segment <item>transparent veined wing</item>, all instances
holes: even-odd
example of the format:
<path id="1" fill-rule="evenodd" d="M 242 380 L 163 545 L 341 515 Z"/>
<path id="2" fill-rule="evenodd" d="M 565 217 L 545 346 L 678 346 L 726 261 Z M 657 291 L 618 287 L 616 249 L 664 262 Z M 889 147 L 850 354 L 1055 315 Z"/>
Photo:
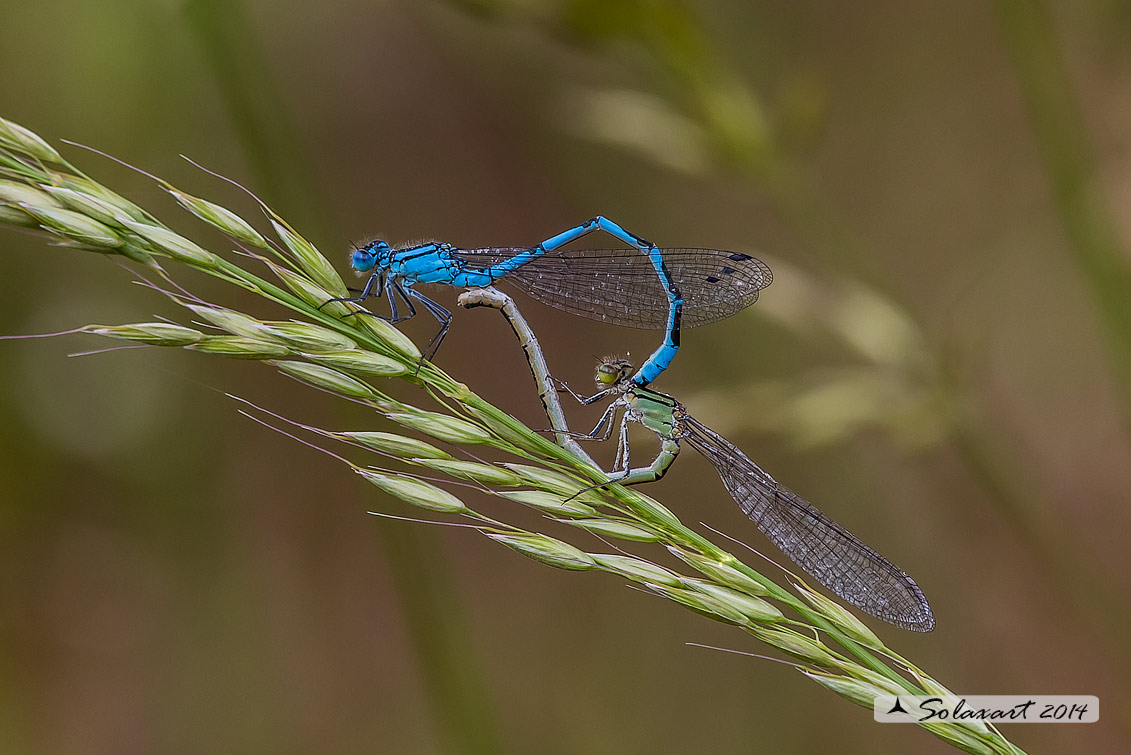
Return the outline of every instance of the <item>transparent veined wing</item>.
<path id="1" fill-rule="evenodd" d="M 686 417 L 683 423 L 687 433 L 682 437 L 714 465 L 727 489 L 742 510 L 777 547 L 807 573 L 845 601 L 876 617 L 908 630 L 924 632 L 933 630 L 935 622 L 929 603 L 916 582 L 898 567 L 818 509 L 780 484 L 731 443 L 693 418 Z"/>
<path id="2" fill-rule="evenodd" d="M 667 323 L 668 307 L 667 293 L 648 257 L 634 249 L 561 249 L 540 256 L 500 278 L 532 298 L 566 312 L 597 320 L 625 326 L 649 329 L 664 329 Z M 747 254 L 714 249 L 664 248 L 660 251 L 670 275 L 679 288 L 684 301 L 682 323 L 686 328 L 701 325 L 729 317 L 755 302 L 759 294 L 772 280 L 772 272 L 763 262 Z M 494 247 L 490 248 L 453 250 L 453 255 L 478 268 L 487 267 L 526 251 L 524 247 Z"/>

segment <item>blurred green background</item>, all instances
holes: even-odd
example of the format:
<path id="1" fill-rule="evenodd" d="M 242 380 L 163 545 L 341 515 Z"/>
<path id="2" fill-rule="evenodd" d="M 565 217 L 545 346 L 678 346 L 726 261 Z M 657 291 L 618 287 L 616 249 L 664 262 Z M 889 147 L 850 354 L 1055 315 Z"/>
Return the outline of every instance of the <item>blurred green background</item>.
<path id="1" fill-rule="evenodd" d="M 600 212 L 657 243 L 755 251 L 777 276 L 754 309 L 687 335 L 680 357 L 658 386 L 913 575 L 934 604 L 939 628 L 925 637 L 877 626 L 892 645 L 959 693 L 1099 694 L 1100 724 L 1006 728 L 1006 735 L 1030 752 L 1126 752 L 1130 744 L 1131 434 L 1131 5 L 1125 2 L 785 3 L 552 0 L 286 2 L 8 2 L 0 33 L 0 113 L 49 139 L 70 138 L 114 154 L 213 200 L 248 211 L 240 195 L 179 159 L 180 152 L 251 187 L 345 268 L 350 245 L 378 235 L 395 243 L 433 237 L 463 246 L 531 244 Z M 380 424 L 257 366 L 150 348 L 67 359 L 106 342 L 76 337 L 3 343 L 0 356 L 0 751 L 16 753 L 803 753 L 952 752 L 914 727 L 883 726 L 780 664 L 684 646 L 688 640 L 763 652 L 741 634 L 626 588 L 619 580 L 545 569 L 468 532 L 367 517 L 367 508 L 412 515 L 319 455 L 239 417 L 225 390 L 323 427 L 378 430 Z M 4 229 L 0 332 L 10 335 L 182 315 L 106 258 L 46 247 L 40 239 Z M 500 317 L 460 311 L 438 363 L 534 427 L 545 426 L 520 353 Z M 557 375 L 587 387 L 595 354 L 651 351 L 656 335 L 605 327 L 525 303 Z M 704 462 L 689 457 L 650 491 L 691 523 L 703 521 L 764 547 Z M 152 182 L 71 147 L 68 158 L 174 225 L 184 220 Z M 421 317 L 405 330 L 426 338 L 433 325 Z"/>

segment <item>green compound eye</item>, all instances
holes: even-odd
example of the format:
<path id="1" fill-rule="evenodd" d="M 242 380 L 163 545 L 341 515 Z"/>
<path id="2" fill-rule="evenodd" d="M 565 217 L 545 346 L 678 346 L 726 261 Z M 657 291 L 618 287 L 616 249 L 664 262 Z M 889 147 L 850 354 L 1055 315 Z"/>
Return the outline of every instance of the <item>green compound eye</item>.
<path id="1" fill-rule="evenodd" d="M 596 368 L 595 381 L 600 385 L 613 385 L 629 377 L 634 372 L 634 365 L 627 360 L 614 357 L 604 357 Z"/>
<path id="2" fill-rule="evenodd" d="M 618 371 L 608 365 L 603 364 L 598 367 L 595 377 L 596 381 L 601 384 L 610 385 L 616 382 Z"/>

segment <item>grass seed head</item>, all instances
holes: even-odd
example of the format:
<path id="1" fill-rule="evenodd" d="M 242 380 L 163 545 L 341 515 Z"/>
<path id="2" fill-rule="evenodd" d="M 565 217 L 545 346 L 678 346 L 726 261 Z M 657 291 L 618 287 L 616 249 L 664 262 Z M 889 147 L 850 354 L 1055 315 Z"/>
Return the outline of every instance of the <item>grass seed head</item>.
<path id="1" fill-rule="evenodd" d="M 544 512 L 561 516 L 574 516 L 591 517 L 597 514 L 596 509 L 576 499 L 568 500 L 560 494 L 539 490 L 522 490 L 520 491 L 503 491 L 495 493 L 507 499 L 530 506 Z"/>
<path id="2" fill-rule="evenodd" d="M 416 344 L 409 338 L 387 322 L 371 315 L 360 313 L 353 316 L 358 326 L 372 334 L 376 339 L 413 362 L 417 362 L 421 359 L 422 355 Z"/>
<path id="3" fill-rule="evenodd" d="M 884 644 L 863 622 L 844 607 L 800 583 L 795 587 L 803 597 L 842 632 L 869 648 L 880 649 L 884 648 Z"/>
<path id="4" fill-rule="evenodd" d="M 946 723 L 928 721 L 919 724 L 939 738 L 972 755 L 997 755 L 1000 751 L 990 746 L 979 738 L 956 723 Z M 1007 752 L 1018 752 L 1015 747 L 1013 750 L 1003 750 Z"/>
<path id="5" fill-rule="evenodd" d="M 219 258 L 188 239 L 162 226 L 135 220 L 121 214 L 116 217 L 120 224 L 126 227 L 151 244 L 155 252 L 165 254 L 176 261 L 194 266 L 212 269 L 221 267 Z"/>
<path id="6" fill-rule="evenodd" d="M 226 308 L 192 304 L 186 304 L 188 308 L 202 318 L 212 324 L 235 335 L 260 340 L 270 338 L 270 332 L 265 323 L 249 316 Z"/>
<path id="7" fill-rule="evenodd" d="M 52 163 L 62 163 L 63 159 L 55 149 L 43 139 L 29 129 L 0 117 L 0 146 L 42 161 Z"/>
<path id="8" fill-rule="evenodd" d="M 516 472 L 531 484 L 554 492 L 564 496 L 576 496 L 575 500 L 583 500 L 596 505 L 602 504 L 604 499 L 595 491 L 587 491 L 579 495 L 576 495 L 590 485 L 575 477 L 551 470 L 526 464 L 508 462 L 503 465 Z"/>
<path id="9" fill-rule="evenodd" d="M 660 535 L 641 526 L 622 521 L 597 518 L 599 519 L 564 519 L 559 521 L 581 528 L 600 536 L 638 542 L 656 542 L 662 539 Z"/>
<path id="10" fill-rule="evenodd" d="M 287 249 L 291 251 L 298 265 L 315 283 L 333 294 L 331 298 L 348 297 L 347 287 L 329 261 L 309 242 L 275 217 L 271 217 L 270 222 Z"/>
<path id="11" fill-rule="evenodd" d="M 644 583 L 650 590 L 681 604 L 697 612 L 727 623 L 743 626 L 751 625 L 751 621 L 746 615 L 725 603 L 705 594 L 693 591 L 652 582 Z"/>
<path id="12" fill-rule="evenodd" d="M 592 558 L 583 551 L 555 538 L 533 533 L 512 534 L 506 533 L 485 533 L 488 537 L 533 559 L 548 565 L 567 570 L 589 570 L 595 568 Z"/>
<path id="13" fill-rule="evenodd" d="M 364 431 L 360 432 L 344 432 L 332 433 L 333 436 L 344 440 L 353 441 L 377 451 L 406 459 L 452 459 L 450 454 L 424 441 L 409 437 L 391 433 L 374 431 Z"/>
<path id="14" fill-rule="evenodd" d="M 657 521 L 674 528 L 679 528 L 683 526 L 681 522 L 671 510 L 667 508 L 651 497 L 635 489 L 630 489 L 628 494 L 633 500 L 633 507 L 638 511 Z"/>
<path id="15" fill-rule="evenodd" d="M 589 553 L 590 557 L 603 569 L 620 574 L 638 582 L 648 582 L 662 585 L 668 587 L 679 588 L 682 584 L 681 578 L 676 574 L 664 568 L 634 557 L 614 554 L 599 554 Z"/>
<path id="16" fill-rule="evenodd" d="M 469 513 L 469 509 L 460 499 L 440 488 L 424 481 L 378 470 L 363 468 L 355 468 L 356 472 L 368 481 L 386 492 L 412 505 L 429 510 L 445 513 Z"/>
<path id="17" fill-rule="evenodd" d="M 119 211 L 115 215 L 124 213 L 128 217 L 141 222 L 151 222 L 147 214 L 138 206 L 103 185 L 83 177 L 64 173 L 51 173 L 49 177 L 54 185 L 96 198 Z"/>
<path id="18" fill-rule="evenodd" d="M 233 212 L 215 203 L 184 193 L 169 185 L 164 185 L 165 190 L 171 194 L 179 204 L 195 216 L 236 240 L 258 248 L 269 248 L 266 240 L 247 222 Z"/>
<path id="19" fill-rule="evenodd" d="M 765 587 L 750 577 L 734 568 L 706 556 L 674 546 L 668 546 L 668 551 L 706 576 L 717 582 L 753 596 L 765 596 L 769 594 Z"/>
<path id="20" fill-rule="evenodd" d="M 869 669 L 849 661 L 841 664 L 841 669 L 856 679 L 869 684 L 887 694 L 907 694 L 908 690 L 895 681 Z"/>
<path id="21" fill-rule="evenodd" d="M 489 486 L 516 486 L 521 484 L 521 479 L 514 473 L 495 465 L 463 460 L 436 458 L 417 458 L 410 461 L 457 478 L 469 480 Z"/>
<path id="22" fill-rule="evenodd" d="M 65 236 L 78 242 L 88 248 L 103 252 L 111 252 L 123 244 L 123 239 L 111 228 L 78 212 L 54 207 L 46 207 L 21 204 L 21 208 L 38 220 L 44 229 Z"/>
<path id="23" fill-rule="evenodd" d="M 199 342 L 205 335 L 199 331 L 185 326 L 161 322 L 154 323 L 142 323 L 114 326 L 90 325 L 83 327 L 83 331 L 99 335 L 155 345 L 181 347 Z"/>
<path id="24" fill-rule="evenodd" d="M 42 189 L 63 203 L 67 208 L 83 214 L 97 221 L 112 227 L 123 227 L 116 218 L 121 214 L 121 210 L 99 198 L 77 190 L 49 185 L 41 185 Z"/>
<path id="25" fill-rule="evenodd" d="M 504 415 L 501 419 L 497 414 L 482 410 L 474 406 L 466 406 L 467 411 L 483 423 L 500 438 L 519 447 L 528 446 L 530 439 L 523 423 L 509 415 Z M 463 402 L 471 392 L 463 383 L 456 383 L 447 394 Z"/>
<path id="26" fill-rule="evenodd" d="M 62 208 L 63 204 L 48 194 L 40 190 L 19 182 L 0 179 L 0 202 L 16 206 L 29 205 L 34 207 L 51 208 Z"/>
<path id="27" fill-rule="evenodd" d="M 265 259 L 265 263 L 283 282 L 290 290 L 298 295 L 309 304 L 325 313 L 341 317 L 349 316 L 353 310 L 346 303 L 332 300 L 336 298 L 304 275 Z"/>
<path id="28" fill-rule="evenodd" d="M 291 353 L 286 347 L 272 342 L 238 336 L 205 336 L 202 340 L 187 347 L 193 350 L 216 355 L 240 359 L 262 360 L 275 359 L 287 356 Z"/>
<path id="29" fill-rule="evenodd" d="M 823 667 L 837 666 L 837 662 L 828 652 L 824 645 L 809 637 L 783 628 L 765 629 L 755 626 L 748 629 L 761 640 L 791 655 Z"/>
<path id="30" fill-rule="evenodd" d="M 420 410 L 413 411 L 396 411 L 385 413 L 387 418 L 402 425 L 447 442 L 458 444 L 489 444 L 495 439 L 483 428 L 470 422 L 444 414 Z"/>
<path id="31" fill-rule="evenodd" d="M 268 363 L 274 365 L 283 372 L 303 382 L 339 395 L 359 399 L 369 399 L 377 397 L 374 391 L 366 384 L 341 372 L 322 366 L 294 360 L 269 360 Z"/>
<path id="32" fill-rule="evenodd" d="M 408 373 L 409 368 L 403 364 L 397 361 L 373 352 L 356 349 L 350 349 L 341 351 L 313 352 L 301 352 L 302 356 L 310 361 L 344 371 L 386 377 L 400 376 Z"/>
<path id="33" fill-rule="evenodd" d="M 347 337 L 325 327 L 309 323 L 291 321 L 287 322 L 271 321 L 263 324 L 266 336 L 283 343 L 295 350 L 315 352 L 324 351 L 331 352 L 357 349 L 357 344 Z"/>
<path id="34" fill-rule="evenodd" d="M 914 675 L 918 683 L 928 695 L 944 697 L 955 697 L 954 693 L 944 686 L 935 680 L 920 673 L 915 673 Z"/>
<path id="35" fill-rule="evenodd" d="M 814 681 L 853 703 L 869 709 L 873 708 L 875 698 L 881 695 L 890 694 L 886 690 L 878 689 L 869 683 L 848 677 L 823 673 L 802 668 L 801 672 Z"/>
<path id="36" fill-rule="evenodd" d="M 39 222 L 31 215 L 18 207 L 10 206 L 6 204 L 0 204 L 0 224 L 20 227 L 35 228 L 39 228 Z"/>
<path id="37" fill-rule="evenodd" d="M 684 586 L 711 596 L 723 602 L 754 620 L 760 622 L 773 622 L 784 621 L 785 617 L 778 608 L 766 601 L 746 594 L 737 590 L 711 582 L 697 579 L 684 579 Z"/>

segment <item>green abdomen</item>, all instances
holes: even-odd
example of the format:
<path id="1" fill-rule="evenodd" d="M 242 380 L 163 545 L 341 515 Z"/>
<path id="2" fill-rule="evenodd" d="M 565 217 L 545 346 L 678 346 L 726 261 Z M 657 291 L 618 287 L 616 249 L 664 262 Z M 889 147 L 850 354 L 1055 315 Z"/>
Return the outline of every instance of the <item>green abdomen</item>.
<path id="1" fill-rule="evenodd" d="M 651 390 L 640 388 L 636 388 L 626 395 L 627 403 L 639 412 L 641 423 L 662 437 L 671 438 L 675 429 L 675 411 L 680 406 L 674 398 Z"/>

